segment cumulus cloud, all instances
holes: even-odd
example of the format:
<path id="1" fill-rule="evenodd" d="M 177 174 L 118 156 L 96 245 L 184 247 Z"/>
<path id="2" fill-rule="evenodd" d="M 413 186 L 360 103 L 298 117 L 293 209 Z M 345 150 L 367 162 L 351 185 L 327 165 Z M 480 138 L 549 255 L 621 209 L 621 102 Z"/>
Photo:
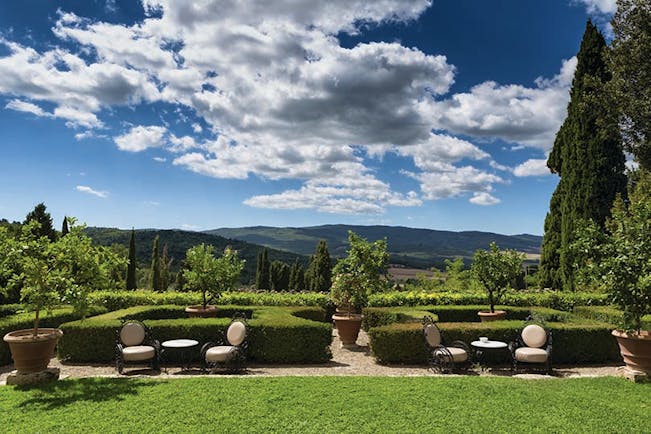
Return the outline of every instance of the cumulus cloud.
<path id="1" fill-rule="evenodd" d="M 486 206 L 495 205 L 501 202 L 499 199 L 494 197 L 490 194 L 486 192 L 479 192 L 474 194 L 472 198 L 469 199 L 469 202 L 479 205 Z"/>
<path id="2" fill-rule="evenodd" d="M 75 187 L 75 190 L 84 193 L 96 196 L 102 198 L 107 198 L 108 196 L 108 192 L 104 191 L 95 190 L 92 188 L 88 186 L 79 185 Z"/>
<path id="3" fill-rule="evenodd" d="M 120 150 L 132 152 L 138 152 L 143 151 L 149 148 L 159 147 L 163 145 L 163 138 L 167 130 L 165 127 L 157 126 L 136 126 L 131 128 L 128 132 L 120 136 L 114 137 L 114 141 Z"/>
<path id="4" fill-rule="evenodd" d="M 40 107 L 34 104 L 24 101 L 17 99 L 13 99 L 6 104 L 5 108 L 9 109 L 33 114 L 40 117 L 47 117 L 52 115 L 46 112 Z"/>
<path id="5" fill-rule="evenodd" d="M 518 177 L 541 176 L 546 176 L 552 174 L 546 164 L 548 159 L 530 159 L 515 167 L 513 171 L 514 175 Z"/>
<path id="6" fill-rule="evenodd" d="M 584 5 L 589 13 L 613 14 L 617 10 L 616 0 L 573 0 L 576 2 Z"/>

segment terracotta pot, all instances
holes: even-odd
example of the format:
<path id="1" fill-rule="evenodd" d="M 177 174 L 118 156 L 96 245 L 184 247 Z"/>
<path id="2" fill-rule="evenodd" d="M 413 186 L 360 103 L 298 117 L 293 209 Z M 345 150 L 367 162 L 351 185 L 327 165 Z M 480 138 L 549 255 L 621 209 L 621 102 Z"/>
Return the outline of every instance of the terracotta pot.
<path id="1" fill-rule="evenodd" d="M 641 331 L 640 334 L 629 334 L 614 329 L 611 334 L 616 337 L 622 357 L 627 367 L 633 370 L 644 372 L 649 376 L 651 376 L 651 331 Z"/>
<path id="2" fill-rule="evenodd" d="M 9 346 L 16 370 L 20 373 L 33 373 L 45 370 L 54 354 L 55 347 L 59 339 L 64 334 L 60 329 L 46 328 L 39 328 L 37 336 L 33 337 L 33 329 L 26 329 L 9 332 L 4 336 L 4 340 Z"/>
<path id="3" fill-rule="evenodd" d="M 355 346 L 361 326 L 363 315 L 359 314 L 339 315 L 335 313 L 332 318 L 338 331 L 339 338 L 344 346 Z"/>
<path id="4" fill-rule="evenodd" d="M 185 312 L 191 317 L 217 317 L 218 311 L 217 307 L 212 305 L 207 305 L 205 310 L 202 305 L 195 305 L 191 306 L 185 308 Z"/>
<path id="5" fill-rule="evenodd" d="M 506 311 L 500 310 L 496 310 L 495 312 L 485 311 L 479 311 L 478 314 L 481 320 L 481 322 L 486 322 L 502 320 L 506 318 Z"/>

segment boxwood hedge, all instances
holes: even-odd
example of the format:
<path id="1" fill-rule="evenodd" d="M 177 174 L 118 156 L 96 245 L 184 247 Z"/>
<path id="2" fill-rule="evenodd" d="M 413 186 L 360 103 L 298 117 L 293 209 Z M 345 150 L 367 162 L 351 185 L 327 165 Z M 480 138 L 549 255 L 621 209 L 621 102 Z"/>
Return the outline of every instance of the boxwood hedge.
<path id="1" fill-rule="evenodd" d="M 610 306 L 576 306 L 573 311 L 575 315 L 580 317 L 613 324 L 613 327 L 617 327 L 623 320 L 623 313 L 614 307 Z M 642 317 L 642 328 L 645 330 L 651 330 L 651 313 Z"/>
<path id="2" fill-rule="evenodd" d="M 252 361 L 264 363 L 319 363 L 328 361 L 331 357 L 330 346 L 332 339 L 331 324 L 317 321 L 325 318 L 324 310 L 317 307 L 220 306 L 221 318 L 185 318 L 184 306 L 170 305 L 133 307 L 116 311 L 79 321 L 69 322 L 60 326 L 65 333 L 58 346 L 58 357 L 74 362 L 109 362 L 114 360 L 114 353 L 116 332 L 124 319 L 137 319 L 143 321 L 151 330 L 154 337 L 160 341 L 181 338 L 191 338 L 200 342 L 199 348 L 206 342 L 223 339 L 231 317 L 236 312 L 244 312 L 248 318 L 249 328 L 248 334 L 249 348 L 248 356 Z M 196 349 L 195 360 L 199 355 L 199 349 Z"/>

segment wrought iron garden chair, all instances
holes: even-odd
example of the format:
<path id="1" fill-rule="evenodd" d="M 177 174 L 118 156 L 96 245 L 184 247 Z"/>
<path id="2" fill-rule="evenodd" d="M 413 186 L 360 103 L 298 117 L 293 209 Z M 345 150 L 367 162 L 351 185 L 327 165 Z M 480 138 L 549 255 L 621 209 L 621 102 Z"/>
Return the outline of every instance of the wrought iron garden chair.
<path id="1" fill-rule="evenodd" d="M 217 368 L 222 368 L 229 372 L 241 372 L 245 369 L 248 345 L 247 336 L 247 321 L 244 315 L 237 314 L 233 319 L 226 332 L 225 339 L 215 342 L 209 342 L 203 345 L 200 355 L 203 372 L 213 371 Z"/>
<path id="2" fill-rule="evenodd" d="M 552 372 L 552 335 L 551 331 L 537 324 L 528 324 L 517 334 L 515 340 L 509 343 L 509 348 L 512 358 L 512 370 L 517 373 L 519 367 L 523 365 L 530 367 L 541 366 L 548 375 Z"/>
<path id="3" fill-rule="evenodd" d="M 116 331 L 116 343 L 115 350 L 117 371 L 122 375 L 125 363 L 138 363 L 150 361 L 152 370 L 159 370 L 160 360 L 160 344 L 158 340 L 152 338 L 150 331 L 142 322 L 135 320 L 125 320 L 120 329 Z"/>
<path id="4" fill-rule="evenodd" d="M 422 319 L 423 329 L 423 334 L 428 357 L 429 366 L 433 371 L 441 373 L 450 373 L 457 372 L 461 370 L 467 370 L 471 362 L 471 351 L 467 344 L 459 340 L 454 341 L 447 345 L 443 341 L 442 336 L 432 317 L 426 316 Z"/>

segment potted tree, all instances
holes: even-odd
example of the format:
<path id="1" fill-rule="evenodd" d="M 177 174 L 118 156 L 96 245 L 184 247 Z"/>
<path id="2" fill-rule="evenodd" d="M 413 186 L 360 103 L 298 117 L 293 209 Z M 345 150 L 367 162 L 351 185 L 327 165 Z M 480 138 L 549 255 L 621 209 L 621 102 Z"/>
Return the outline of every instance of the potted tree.
<path id="1" fill-rule="evenodd" d="M 245 261 L 238 258 L 238 253 L 227 246 L 222 256 L 217 259 L 214 255 L 214 246 L 202 244 L 189 248 L 186 254 L 186 267 L 183 271 L 183 276 L 185 280 L 185 287 L 191 290 L 200 291 L 202 295 L 202 304 L 190 306 L 185 309 L 190 317 L 217 317 L 217 307 L 213 305 L 222 293 L 233 289 L 239 280 Z"/>
<path id="2" fill-rule="evenodd" d="M 642 329 L 642 316 L 651 313 L 651 194 L 651 173 L 639 172 L 634 186 L 629 193 L 628 205 L 621 197 L 617 197 L 611 211 L 611 217 L 606 223 L 604 231 L 591 221 L 585 224 L 577 232 L 577 238 L 572 247 L 578 274 L 579 282 L 596 284 L 607 291 L 612 301 L 622 312 L 622 319 L 618 329 L 611 332 L 617 340 L 623 360 L 629 369 L 644 372 L 647 376 L 651 376 L 651 331 Z"/>
<path id="3" fill-rule="evenodd" d="M 486 291 L 489 303 L 489 311 L 481 311 L 477 313 L 482 321 L 492 321 L 504 319 L 507 313 L 502 310 L 495 310 L 495 304 L 497 304 L 505 291 L 522 271 L 522 267 L 523 255 L 513 250 L 509 250 L 501 251 L 495 242 L 491 242 L 488 251 L 482 250 L 477 250 L 474 255 L 471 271 Z"/>
<path id="4" fill-rule="evenodd" d="M 388 257 L 386 240 L 377 240 L 371 243 L 349 230 L 348 237 L 350 247 L 345 258 L 340 259 L 333 269 L 333 277 L 330 297 L 337 307 L 337 313 L 332 317 L 338 331 L 339 337 L 344 347 L 355 346 L 363 317 L 360 310 L 367 305 L 369 295 L 384 288 L 387 282 L 384 278 L 387 274 Z"/>
<path id="5" fill-rule="evenodd" d="M 107 249 L 92 246 L 92 242 L 83 232 L 83 226 L 74 226 L 74 219 L 68 218 L 72 225 L 70 231 L 66 236 L 54 241 L 45 236 L 34 235 L 34 229 L 39 223 L 33 222 L 24 225 L 19 239 L 13 239 L 0 232 L 0 237 L 8 253 L 7 257 L 13 265 L 12 270 L 5 268 L 4 272 L 10 274 L 9 287 L 16 287 L 20 289 L 21 302 L 25 304 L 26 308 L 34 312 L 33 328 L 8 332 L 3 339 L 9 345 L 15 367 L 19 374 L 38 372 L 46 369 L 52 356 L 55 347 L 62 334 L 60 329 L 40 327 L 41 313 L 60 304 L 72 304 L 76 312 L 83 316 L 88 309 L 88 296 L 91 289 L 106 289 L 110 287 L 110 274 L 116 266 L 121 265 L 121 260 Z"/>

